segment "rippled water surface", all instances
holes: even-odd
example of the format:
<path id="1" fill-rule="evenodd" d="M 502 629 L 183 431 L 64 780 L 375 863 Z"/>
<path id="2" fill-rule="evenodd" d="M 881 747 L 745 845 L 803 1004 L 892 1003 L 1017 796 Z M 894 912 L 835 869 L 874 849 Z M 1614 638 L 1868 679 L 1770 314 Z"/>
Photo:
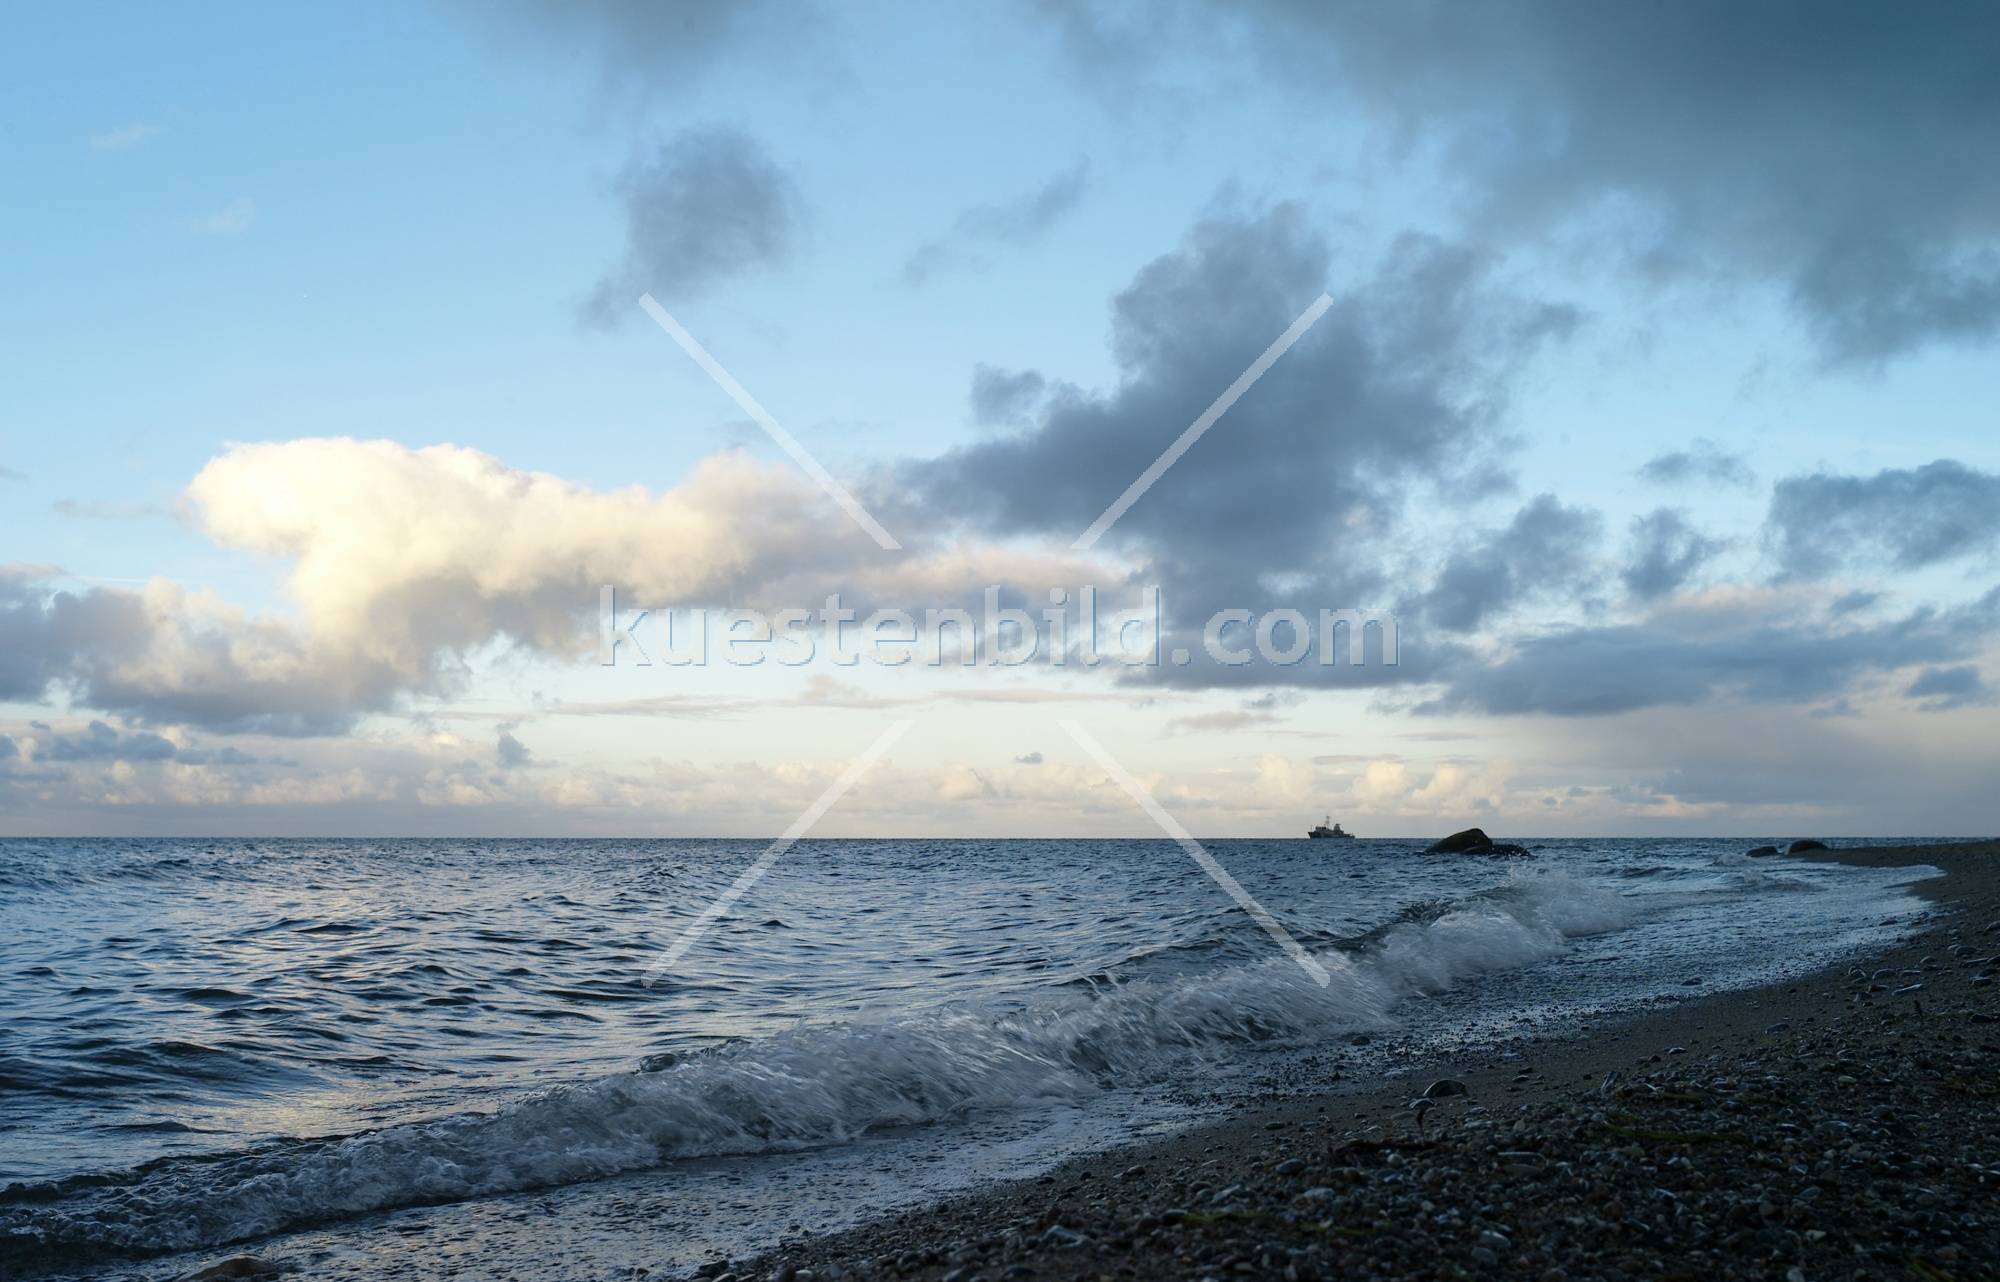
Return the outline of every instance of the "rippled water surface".
<path id="1" fill-rule="evenodd" d="M 1233 1070 L 1364 1031 L 1393 1027 L 1419 1039 L 1476 1039 L 1551 1010 L 1611 1010 L 1702 986 L 1750 983 L 1864 946 L 1915 912 L 1909 874 L 1742 858 L 1751 841 L 1547 841 L 1525 862 L 1420 856 L 1417 842 L 1216 841 L 1210 849 L 1332 973 L 1324 988 L 1307 977 L 1171 843 L 1137 841 L 826 841 L 801 843 L 656 984 L 646 968 L 763 848 L 747 841 L 0 841 L 0 1274 L 75 1270 L 289 1233 L 337 1239 L 401 1208 L 434 1206 L 467 1221 L 529 1190 L 604 1200 L 665 1182 L 687 1203 L 740 1201 L 744 1228 L 690 1227 L 684 1240 L 754 1246 L 762 1186 L 795 1200 L 836 1185 L 846 1206 L 900 1196 L 916 1175 L 883 1176 L 885 1142 L 914 1165 L 968 1174 L 1020 1169 L 1068 1145 L 1103 1141 L 1173 1115 L 1170 1085 L 1194 1069 L 1225 1093 Z M 732 1160 L 725 1198 L 713 1163 Z"/>

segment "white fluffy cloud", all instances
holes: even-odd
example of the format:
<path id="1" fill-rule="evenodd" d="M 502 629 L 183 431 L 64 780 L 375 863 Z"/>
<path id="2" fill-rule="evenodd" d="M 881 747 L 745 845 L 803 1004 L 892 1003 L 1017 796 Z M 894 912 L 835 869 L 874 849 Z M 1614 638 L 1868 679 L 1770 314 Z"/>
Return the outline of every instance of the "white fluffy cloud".
<path id="1" fill-rule="evenodd" d="M 224 546 L 289 562 L 286 590 L 297 613 L 252 615 L 208 594 L 157 581 L 138 593 L 99 587 L 80 594 L 53 592 L 27 567 L 0 578 L 0 696 L 33 699 L 61 683 L 79 704 L 148 722 L 296 734 L 345 729 L 358 714 L 392 707 L 402 694 L 449 694 L 463 683 L 469 654 L 498 642 L 561 658 L 580 658 L 594 642 L 599 589 L 612 584 L 630 602 L 649 607 L 720 603 L 812 606 L 835 590 L 855 604 L 956 601 L 991 583 L 1029 590 L 1104 578 L 1104 572 L 1072 557 L 998 545 L 926 542 L 913 530 L 904 554 L 884 553 L 797 472 L 734 452 L 709 457 L 672 489 L 596 490 L 547 473 L 520 470 L 464 447 L 330 438 L 235 446 L 204 467 L 187 489 L 188 510 L 199 529 Z"/>

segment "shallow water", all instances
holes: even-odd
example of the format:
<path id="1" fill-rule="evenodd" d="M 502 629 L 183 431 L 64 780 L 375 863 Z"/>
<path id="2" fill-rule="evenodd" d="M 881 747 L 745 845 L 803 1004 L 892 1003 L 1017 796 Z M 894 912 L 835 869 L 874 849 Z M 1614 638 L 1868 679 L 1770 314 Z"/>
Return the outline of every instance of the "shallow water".
<path id="1" fill-rule="evenodd" d="M 1062 1152 L 1170 1124 L 1267 1078 L 1288 1056 L 1390 1029 L 1401 1046 L 1477 1042 L 1555 1015 L 1572 1018 L 1805 969 L 1880 940 L 1916 909 L 1909 872 L 1743 859 L 1743 841 L 1539 841 L 1532 861 L 1419 857 L 1420 842 L 1220 841 L 1209 849 L 1329 970 L 1320 987 L 1171 843 L 1138 841 L 804 841 L 654 985 L 646 968 L 763 848 L 735 841 L 0 841 L 0 1273 L 80 1271 L 281 1234 L 325 1276 L 456 1258 L 475 1274 L 504 1258 L 554 1277 L 691 1261 L 711 1247 L 741 1254 L 799 1224 L 828 1223 L 995 1175 L 1030 1172 Z"/>

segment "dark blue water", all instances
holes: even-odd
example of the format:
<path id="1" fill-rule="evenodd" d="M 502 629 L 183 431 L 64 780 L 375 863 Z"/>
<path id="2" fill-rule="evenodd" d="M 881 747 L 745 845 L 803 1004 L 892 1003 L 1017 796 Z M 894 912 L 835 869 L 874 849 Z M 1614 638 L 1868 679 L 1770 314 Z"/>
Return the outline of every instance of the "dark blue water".
<path id="1" fill-rule="evenodd" d="M 852 1214 L 1180 1119 L 1191 1073 L 1212 1093 L 1250 1088 L 1257 1067 L 1363 1030 L 1397 1029 L 1420 1043 L 1497 1036 L 1531 1014 L 1606 1012 L 1703 986 L 1752 983 L 1868 946 L 1915 912 L 1908 874 L 1742 858 L 1749 841 L 1541 841 L 1529 862 L 1420 856 L 1420 842 L 1216 841 L 1209 849 L 1328 970 L 1317 984 L 1170 842 L 802 842 L 655 984 L 647 969 L 763 847 L 736 841 L 11 841 L 0 853 L 0 1273 L 154 1268 L 161 1257 L 282 1235 L 271 1250 L 309 1250 L 321 1276 L 384 1267 L 383 1221 L 427 1206 L 426 1226 L 458 1226 L 458 1268 L 475 1277 L 508 1251 L 549 1276 L 604 1276 L 604 1239 L 539 1263 L 506 1226 L 530 1194 L 618 1220 L 630 1198 L 665 1198 L 687 1222 L 648 1246 L 647 1264 L 671 1264 L 715 1243 L 740 1251 L 781 1230 L 770 1209 L 819 1199 Z"/>

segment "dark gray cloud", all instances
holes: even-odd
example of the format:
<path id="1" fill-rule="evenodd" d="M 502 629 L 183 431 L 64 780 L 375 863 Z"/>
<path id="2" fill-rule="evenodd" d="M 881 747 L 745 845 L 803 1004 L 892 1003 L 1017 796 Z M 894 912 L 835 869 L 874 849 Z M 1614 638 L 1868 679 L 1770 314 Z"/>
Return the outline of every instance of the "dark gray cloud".
<path id="1" fill-rule="evenodd" d="M 1657 484 L 1678 485 L 1697 483 L 1748 487 L 1755 484 L 1756 476 L 1740 455 L 1727 452 L 1713 441 L 1697 438 L 1687 449 L 1662 453 L 1638 468 L 1640 478 Z"/>
<path id="2" fill-rule="evenodd" d="M 1991 52 L 2000 42 L 2000 8 L 1977 0 L 1945 0 L 1912 8 L 1816 0 L 1603 4 L 1511 0 L 1473 5 L 1427 0 L 1389 6 L 1272 0 L 1180 11 L 1148 40 L 1129 40 L 1121 6 L 1080 2 L 1060 8 L 1061 46 L 1124 102 L 1150 70 L 1163 78 L 1188 57 L 1251 55 L 1263 76 L 1333 102 L 1359 100 L 1399 137 L 1440 141 L 1447 166 L 1475 192 L 1468 215 L 1486 236 L 1532 236 L 1607 210 L 1622 217 L 1631 265 L 1653 277 L 1691 273 L 1765 280 L 1782 289 L 1808 323 L 1827 361 L 1872 364 L 1936 340 L 1987 340 L 2000 322 L 2000 168 L 1985 162 L 2000 125 L 2000 78 L 1992 75 Z"/>
<path id="3" fill-rule="evenodd" d="M 794 251 L 803 220 L 802 203 L 793 181 L 754 138 L 730 128 L 706 127 L 687 130 L 627 167 L 614 184 L 628 227 L 624 260 L 602 280 L 583 309 L 587 321 L 614 325 L 635 313 L 637 296 L 648 291 L 665 301 L 687 300 L 741 274 L 784 263 Z"/>
<path id="4" fill-rule="evenodd" d="M 2000 549 L 2000 478 L 1946 458 L 1914 469 L 1890 469 L 1865 477 L 1821 473 L 1784 479 L 1775 487 L 1766 520 L 1765 539 L 1784 576 L 1803 579 L 1822 578 L 1853 564 L 1882 565 L 1911 570 Z"/>
<path id="5" fill-rule="evenodd" d="M 1510 376 L 1541 344 L 1573 327 L 1572 309 L 1513 297 L 1492 283 L 1490 257 L 1474 249 L 1414 236 L 1403 241 L 1371 277 L 1339 288 L 1333 306 L 1110 531 L 1105 542 L 1147 559 L 1147 573 L 1168 589 L 1170 607 L 1205 612 L 1282 581 L 1317 605 L 1361 605 L 1388 595 L 1383 559 L 1406 496 L 1413 487 L 1444 484 L 1462 504 L 1489 474 Z M 969 444 L 904 469 L 901 480 L 927 516 L 1002 535 L 1077 536 L 1329 286 L 1330 247 L 1295 206 L 1282 205 L 1256 214 L 1219 214 L 1199 221 L 1179 248 L 1149 263 L 1112 302 L 1111 345 L 1119 381 L 1105 392 L 1064 389 L 1044 403 L 1029 429 Z"/>
<path id="6" fill-rule="evenodd" d="M 1036 371 L 1009 371 L 981 363 L 974 370 L 970 399 L 975 422 L 983 426 L 1025 426 L 1047 388 L 1047 379 Z"/>
<path id="7" fill-rule="evenodd" d="M 1985 683 L 1978 669 L 1968 664 L 1954 667 L 1925 669 L 1904 691 L 1907 698 L 1924 701 L 1919 704 L 1920 711 L 1941 712 L 1971 706 L 1985 705 L 1994 701 L 1993 692 Z"/>
<path id="8" fill-rule="evenodd" d="M 259 759 L 234 748 L 211 749 L 194 746 L 184 746 L 161 735 L 144 730 L 116 729 L 102 720 L 91 720 L 81 732 L 65 733 L 38 722 L 31 724 L 37 733 L 30 739 L 37 761 L 65 763 L 96 762 L 157 763 L 171 760 L 183 765 L 232 766 L 256 764 Z M 13 740 L 8 739 L 8 748 L 18 750 Z"/>
<path id="9" fill-rule="evenodd" d="M 1690 524 L 1684 511 L 1661 507 L 1632 521 L 1628 561 L 1620 576 L 1628 591 L 1637 599 L 1648 602 L 1678 590 L 1725 546 L 1721 541 L 1706 537 Z"/>
<path id="10" fill-rule="evenodd" d="M 452 7 L 474 26 L 539 57 L 582 61 L 597 68 L 607 93 L 639 100 L 683 90 L 726 66 L 755 61 L 807 61 L 802 57 L 819 46 L 815 37 L 826 25 L 822 6 L 809 0 L 739 0 L 726 4 L 692 3 L 675 0 L 453 0 Z"/>
<path id="11" fill-rule="evenodd" d="M 83 594 L 52 593 L 28 571 L 0 568 L 0 701 L 39 702 L 53 682 L 70 674 L 79 654 L 101 642 L 143 628 L 143 615 L 135 595 L 94 590 Z"/>
<path id="12" fill-rule="evenodd" d="M 1919 611 L 1895 622 L 1839 629 L 1792 621 L 1697 630 L 1636 625 L 1572 628 L 1524 640 L 1507 656 L 1491 663 L 1465 660 L 1451 673 L 1446 693 L 1419 711 L 1596 716 L 1667 706 L 1690 706 L 1725 696 L 1751 702 L 1808 703 L 1837 697 L 1862 678 L 1917 664 L 1949 662 L 1974 655 L 2000 617 L 2000 588 L 1973 604 L 1950 612 Z"/>
<path id="13" fill-rule="evenodd" d="M 75 703 L 145 724 L 183 724 L 223 732 L 298 736 L 343 732 L 364 713 L 389 707 L 410 683 L 389 669 L 363 660 L 324 660 L 312 653 L 297 633 L 280 623 L 204 617 L 158 608 L 142 594 L 107 588 L 59 592 L 29 573 L 0 573 L 0 699 L 38 703 L 60 688 Z"/>
<path id="14" fill-rule="evenodd" d="M 1441 629 L 1462 633 L 1476 629 L 1496 615 L 1523 603 L 1558 592 L 1572 593 L 1585 585 L 1591 574 L 1592 557 L 1602 533 L 1602 520 L 1595 512 L 1563 506 L 1551 494 L 1543 494 L 1521 509 L 1506 527 L 1485 533 L 1473 545 L 1451 556 L 1420 603 L 1424 616 Z"/>
<path id="15" fill-rule="evenodd" d="M 524 767 L 532 762 L 533 752 L 509 730 L 500 730 L 498 734 L 496 746 L 496 760 L 501 769 L 508 770 Z"/>
<path id="16" fill-rule="evenodd" d="M 905 263 L 901 276 L 907 285 L 920 285 L 944 270 L 981 269 L 988 265 L 983 250 L 996 246 L 1019 248 L 1035 243 L 1078 206 L 1086 191 L 1088 176 L 1088 161 L 1080 160 L 1034 189 L 1007 201 L 970 207 L 958 216 L 949 232 L 920 246 Z"/>
<path id="17" fill-rule="evenodd" d="M 144 762 L 165 760 L 176 755 L 177 747 L 173 742 L 159 735 L 144 731 L 120 733 L 101 720 L 92 720 L 82 733 L 71 735 L 51 733 L 37 743 L 38 755 L 57 761 L 115 761 Z"/>

